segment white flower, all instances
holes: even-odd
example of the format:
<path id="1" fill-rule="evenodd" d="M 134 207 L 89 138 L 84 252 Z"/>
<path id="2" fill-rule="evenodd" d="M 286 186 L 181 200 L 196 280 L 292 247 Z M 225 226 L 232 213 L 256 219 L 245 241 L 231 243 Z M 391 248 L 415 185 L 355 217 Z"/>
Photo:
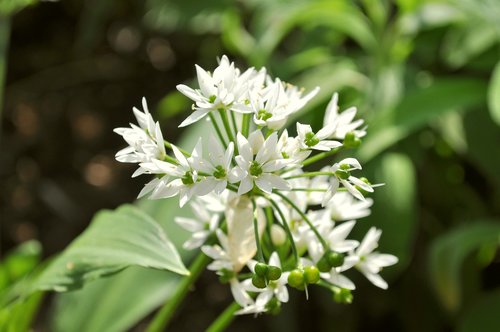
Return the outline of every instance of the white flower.
<path id="1" fill-rule="evenodd" d="M 180 92 L 195 102 L 194 112 L 187 118 L 183 121 L 179 127 L 184 127 L 196 122 L 206 116 L 209 112 L 221 109 L 226 110 L 233 106 L 233 103 L 238 102 L 247 90 L 248 80 L 254 75 L 254 69 L 250 67 L 240 78 L 240 72 L 235 68 L 234 63 L 230 63 L 227 57 L 223 56 L 218 67 L 214 71 L 212 75 L 196 64 L 197 77 L 200 89 L 195 90 L 185 85 L 178 85 L 177 88 Z M 250 109 L 233 107 L 232 109 L 239 112 L 250 113 Z"/>
<path id="2" fill-rule="evenodd" d="M 335 148 L 342 146 L 342 143 L 332 140 L 327 140 L 333 131 L 333 127 L 329 126 L 323 128 L 315 134 L 312 130 L 311 126 L 297 123 L 297 131 L 299 139 L 300 144 L 302 149 L 311 149 L 323 151 L 329 151 Z"/>
<path id="3" fill-rule="evenodd" d="M 316 87 L 306 95 L 302 97 L 303 89 L 300 89 L 296 86 L 287 83 L 285 86 L 285 90 L 287 109 L 290 114 L 294 113 L 298 111 L 302 108 L 319 92 L 320 88 Z"/>
<path id="4" fill-rule="evenodd" d="M 323 227 L 321 231 L 328 246 L 332 250 L 339 253 L 345 253 L 354 250 L 359 244 L 359 242 L 355 240 L 351 240 L 347 239 L 347 237 L 351 231 L 355 224 L 355 221 L 349 221 L 338 225 L 334 227 L 333 223 L 330 224 L 333 226 L 327 227 Z M 319 261 L 325 252 L 323 247 L 319 241 L 314 241 L 311 234 L 311 241 L 309 241 L 308 248 L 309 254 L 315 262 Z"/>
<path id="5" fill-rule="evenodd" d="M 330 186 L 325 194 L 324 199 L 322 205 L 325 207 L 332 198 L 336 192 L 339 186 L 339 182 L 346 188 L 348 192 L 358 199 L 361 200 L 365 200 L 365 198 L 361 192 L 356 188 L 356 186 L 367 192 L 373 192 L 373 186 L 372 186 L 357 178 L 349 174 L 354 170 L 360 170 L 361 166 L 359 162 L 354 158 L 347 158 L 335 164 L 330 168 L 330 172 L 335 173 L 335 176 L 331 178 Z"/>
<path id="6" fill-rule="evenodd" d="M 226 189 L 228 181 L 228 177 L 230 174 L 230 168 L 234 151 L 234 143 L 230 142 L 226 151 L 222 147 L 218 141 L 212 136 L 209 138 L 208 160 L 204 160 L 201 138 L 198 142 L 191 156 L 190 161 L 194 170 L 211 175 L 204 178 L 204 184 L 217 194 L 221 194 Z"/>
<path id="7" fill-rule="evenodd" d="M 142 98 L 143 112 L 134 107 L 133 111 L 138 122 L 139 126 L 131 124 L 131 128 L 117 128 L 113 131 L 122 136 L 129 146 L 119 151 L 115 156 L 117 161 L 129 163 L 138 163 L 149 162 L 153 159 L 163 160 L 166 154 L 163 137 L 158 121 L 155 123 L 147 107 L 146 99 Z M 133 177 L 137 176 L 146 172 L 141 166 L 133 175 Z"/>
<path id="8" fill-rule="evenodd" d="M 346 192 L 337 192 L 327 204 L 327 209 L 329 210 L 331 218 L 335 221 L 339 221 L 352 220 L 361 218 L 369 216 L 371 213 L 370 207 L 373 205 L 373 201 L 370 197 L 362 201 L 355 199 L 350 193 Z"/>
<path id="9" fill-rule="evenodd" d="M 283 86 L 280 82 L 275 82 L 270 88 L 269 92 L 266 94 L 256 93 L 252 96 L 250 96 L 250 104 L 254 113 L 254 121 L 258 126 L 267 127 L 273 130 L 279 130 L 284 126 L 288 118 L 289 113 L 285 107 L 287 105 L 279 104 L 280 96 L 285 94 Z"/>
<path id="10" fill-rule="evenodd" d="M 311 150 L 302 150 L 298 138 L 294 137 L 289 137 L 287 129 L 285 129 L 282 133 L 278 141 L 277 149 L 281 154 L 283 158 L 289 162 L 288 167 L 294 167 L 298 166 L 311 154 Z"/>
<path id="11" fill-rule="evenodd" d="M 381 230 L 372 227 L 365 236 L 361 243 L 354 253 L 350 256 L 358 257 L 358 262 L 355 267 L 372 283 L 376 286 L 383 289 L 387 289 L 388 287 L 387 283 L 379 274 L 382 268 L 396 264 L 398 261 L 398 257 L 388 254 L 381 254 L 377 252 L 373 252 L 378 246 L 378 242 L 382 232 Z"/>
<path id="12" fill-rule="evenodd" d="M 192 234 L 191 238 L 184 243 L 183 247 L 188 250 L 198 248 L 204 244 L 209 235 L 217 229 L 219 221 L 219 215 L 213 214 L 205 208 L 205 207 L 201 202 L 193 201 L 191 204 L 191 208 L 195 216 L 195 219 L 192 218 L 176 217 L 175 222 L 188 231 L 193 233 Z"/>
<path id="13" fill-rule="evenodd" d="M 338 94 L 334 93 L 331 100 L 328 105 L 325 113 L 324 122 L 324 127 L 330 126 L 334 128 L 332 133 L 330 134 L 329 138 L 344 139 L 347 133 L 353 133 L 358 139 L 366 135 L 366 128 L 358 129 L 365 122 L 361 119 L 357 120 L 353 122 L 355 116 L 357 111 L 356 107 L 351 107 L 344 111 L 339 114 L 338 99 Z"/>
<path id="14" fill-rule="evenodd" d="M 348 278 L 341 273 L 348 270 L 354 266 L 358 263 L 358 258 L 354 256 L 349 256 L 344 259 L 343 265 L 339 267 L 333 268 L 327 273 L 321 273 L 321 277 L 326 280 L 330 283 L 336 286 L 347 289 L 352 290 L 356 288 L 354 283 Z"/>
<path id="15" fill-rule="evenodd" d="M 286 160 L 282 158 L 277 150 L 277 133 L 271 134 L 265 141 L 261 132 L 257 130 L 250 135 L 248 140 L 238 132 L 237 139 L 239 154 L 235 159 L 238 165 L 233 174 L 234 178 L 241 181 L 238 191 L 239 196 L 245 194 L 252 190 L 255 185 L 263 191 L 267 193 L 271 193 L 273 188 L 281 190 L 289 190 L 290 186 L 287 181 L 273 173 L 287 166 Z"/>

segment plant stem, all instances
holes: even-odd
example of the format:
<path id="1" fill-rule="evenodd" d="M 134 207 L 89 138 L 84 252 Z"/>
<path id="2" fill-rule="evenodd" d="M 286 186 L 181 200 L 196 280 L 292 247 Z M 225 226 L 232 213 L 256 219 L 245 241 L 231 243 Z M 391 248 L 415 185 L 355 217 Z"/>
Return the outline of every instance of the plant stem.
<path id="1" fill-rule="evenodd" d="M 9 43 L 11 23 L 10 21 L 10 17 L 6 16 L 0 14 L 0 133 L 1 135 L 2 121 L 2 116 L 4 105 L 4 91 L 6 75 L 7 60 L 7 56 Z"/>
<path id="2" fill-rule="evenodd" d="M 286 221 L 286 219 L 283 213 L 276 202 L 270 198 L 266 197 L 267 200 L 271 203 L 278 213 L 280 217 L 281 221 L 281 223 L 289 239 L 291 246 L 291 247 L 295 262 L 296 267 L 299 261 L 299 257 L 297 249 L 290 229 Z"/>
<path id="3" fill-rule="evenodd" d="M 177 146 L 176 147 L 183 155 L 187 157 L 191 157 L 191 154 L 187 151 Z M 165 140 L 164 139 L 164 143 L 165 147 L 171 150 L 173 150 L 172 146 L 173 144 Z"/>
<path id="4" fill-rule="evenodd" d="M 309 226 L 316 236 L 321 243 L 326 252 L 329 248 L 328 244 L 326 242 L 317 229 L 312 223 L 306 215 L 298 208 L 296 204 L 291 201 L 288 197 L 279 192 L 275 193 L 278 195 L 284 200 L 295 210 L 299 213 L 299 214 Z"/>
<path id="5" fill-rule="evenodd" d="M 223 135 L 218 125 L 214 115 L 210 111 L 209 115 L 211 122 L 214 127 L 218 137 L 223 145 L 226 150 L 228 146 L 228 145 L 225 140 Z"/>
<path id="6" fill-rule="evenodd" d="M 219 332 L 225 330 L 234 319 L 235 318 L 234 313 L 241 308 L 236 302 L 233 302 L 233 303 L 229 305 L 219 317 L 208 327 L 206 331 L 209 332 Z"/>
<path id="7" fill-rule="evenodd" d="M 230 111 L 232 123 L 234 130 L 235 135 L 237 134 L 239 130 L 238 131 L 238 127 L 235 116 L 235 112 L 231 111 Z"/>
<path id="8" fill-rule="evenodd" d="M 149 332 L 159 332 L 164 331 L 166 327 L 172 318 L 176 310 L 189 291 L 192 285 L 193 285 L 210 261 L 210 258 L 203 253 L 200 253 L 195 259 L 191 265 L 189 270 L 191 275 L 181 280 L 172 298 L 168 300 L 165 304 L 157 313 L 152 321 L 149 325 L 146 331 Z"/>
<path id="9" fill-rule="evenodd" d="M 254 216 L 253 217 L 254 231 L 256 244 L 257 250 L 257 255 L 258 259 L 260 262 L 264 262 L 264 258 L 260 241 L 259 231 L 258 226 L 259 228 L 258 222 L 257 211 L 257 207 L 255 202 L 256 201 L 252 199 L 253 212 Z"/>
<path id="10" fill-rule="evenodd" d="M 245 113 L 242 118 L 242 135 L 248 138 L 250 125 L 251 118 L 251 114 Z"/>
<path id="11" fill-rule="evenodd" d="M 325 158 L 333 155 L 340 150 L 341 146 L 340 148 L 336 148 L 331 150 L 332 151 L 324 152 L 320 153 L 316 155 L 305 160 L 302 164 L 304 167 L 314 163 L 321 160 Z"/>
<path id="12" fill-rule="evenodd" d="M 232 141 L 236 143 L 234 137 L 233 132 L 232 132 L 228 117 L 226 110 L 220 108 L 219 113 L 223 123 L 223 125 L 227 134 L 229 141 Z M 238 150 L 236 145 L 235 148 L 235 153 L 238 154 Z"/>
<path id="13" fill-rule="evenodd" d="M 332 176 L 336 174 L 333 172 L 307 172 L 297 175 L 296 175 L 283 178 L 287 180 L 291 179 L 308 177 L 325 176 Z"/>

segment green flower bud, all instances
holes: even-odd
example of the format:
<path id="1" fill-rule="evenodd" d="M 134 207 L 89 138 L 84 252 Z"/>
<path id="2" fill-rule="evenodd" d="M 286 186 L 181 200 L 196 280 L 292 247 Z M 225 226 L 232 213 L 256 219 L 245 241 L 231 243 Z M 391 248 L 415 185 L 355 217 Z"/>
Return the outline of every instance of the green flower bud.
<path id="1" fill-rule="evenodd" d="M 347 132 L 349 133 L 346 133 L 343 143 L 343 146 L 347 148 L 354 148 L 359 147 L 360 143 L 361 145 L 361 140 L 355 136 L 356 135 L 352 132 Z"/>
<path id="2" fill-rule="evenodd" d="M 353 296 L 350 290 L 342 288 L 341 288 L 334 291 L 333 298 L 335 302 L 343 304 L 348 304 L 352 303 L 353 297 Z"/>
<path id="3" fill-rule="evenodd" d="M 270 280 L 275 281 L 273 280 L 278 280 L 281 276 L 282 272 L 280 268 L 275 266 L 268 266 L 267 277 Z"/>
<path id="4" fill-rule="evenodd" d="M 317 267 L 313 266 L 308 266 L 304 268 L 304 278 L 306 283 L 309 284 L 316 284 L 320 279 L 320 273 Z"/>
<path id="5" fill-rule="evenodd" d="M 278 300 L 277 298 L 273 297 L 265 306 L 267 313 L 274 315 L 278 315 L 280 313 L 281 309 L 281 304 Z"/>
<path id="6" fill-rule="evenodd" d="M 266 280 L 263 278 L 257 275 L 253 275 L 252 280 L 252 284 L 256 287 L 261 289 L 266 288 Z"/>
<path id="7" fill-rule="evenodd" d="M 328 264 L 332 267 L 339 267 L 343 265 L 344 263 L 344 255 L 333 251 L 330 252 L 325 255 L 328 262 Z"/>
<path id="8" fill-rule="evenodd" d="M 233 271 L 227 269 L 223 269 L 218 273 L 220 273 L 219 277 L 219 281 L 222 283 L 228 283 L 235 275 Z"/>
<path id="9" fill-rule="evenodd" d="M 265 278 L 268 272 L 268 265 L 267 265 L 264 263 L 257 263 L 254 268 L 255 272 L 256 275 L 262 278 Z"/>
<path id="10" fill-rule="evenodd" d="M 291 271 L 288 277 L 288 284 L 292 287 L 296 288 L 303 287 L 304 285 L 304 275 L 302 271 L 298 269 L 294 269 L 296 270 Z"/>
<path id="11" fill-rule="evenodd" d="M 317 263 L 316 265 L 319 271 L 322 272 L 330 272 L 330 271 L 332 267 L 328 261 L 328 260 L 325 254 Z"/>

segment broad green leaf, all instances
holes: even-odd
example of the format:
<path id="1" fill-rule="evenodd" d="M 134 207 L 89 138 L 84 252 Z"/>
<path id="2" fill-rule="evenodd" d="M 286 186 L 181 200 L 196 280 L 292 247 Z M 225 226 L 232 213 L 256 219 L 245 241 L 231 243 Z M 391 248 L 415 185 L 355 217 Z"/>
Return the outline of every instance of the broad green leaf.
<path id="1" fill-rule="evenodd" d="M 462 303 L 461 268 L 464 261 L 473 251 L 477 250 L 485 244 L 495 243 L 500 244 L 500 223 L 496 222 L 478 221 L 453 230 L 437 238 L 430 247 L 429 266 L 431 281 L 439 298 L 446 309 L 453 312 L 459 309 Z"/>
<path id="2" fill-rule="evenodd" d="M 24 299 L 20 299 L 13 302 L 6 306 L 0 308 L 0 331 L 5 332 L 25 332 L 30 331 L 30 326 L 37 312 L 43 298 L 43 292 L 37 292 Z"/>
<path id="3" fill-rule="evenodd" d="M 181 274 L 188 273 L 182 262 L 176 249 L 160 226 L 149 216 L 136 208 L 129 206 L 124 206 L 114 211 L 103 211 L 97 214 L 89 228 L 72 243 L 39 277 L 35 282 L 34 289 L 45 290 L 65 291 L 80 288 L 87 282 L 118 272 L 130 266 L 138 266 L 170 271 Z"/>
<path id="4" fill-rule="evenodd" d="M 477 301 L 466 311 L 461 316 L 459 325 L 457 331 L 460 332 L 474 332 L 478 331 L 485 332 L 493 332 L 500 331 L 500 321 L 498 318 L 498 311 L 500 307 L 500 288 L 494 291 L 485 295 Z"/>
<path id="5" fill-rule="evenodd" d="M 435 81 L 432 85 L 409 92 L 393 110 L 382 114 L 382 116 L 374 120 L 373 125 L 370 126 L 371 130 L 369 134 L 358 152 L 360 159 L 367 161 L 416 130 L 426 125 L 441 115 L 450 112 L 454 112 L 464 110 L 471 107 L 484 104 L 486 100 L 486 83 L 481 80 L 469 78 L 446 79 L 442 78 Z"/>
<path id="6" fill-rule="evenodd" d="M 26 7 L 34 4 L 38 2 L 38 0 L 1 0 L 0 3 L 0 20 L 2 15 L 7 16 L 8 16 L 12 15 Z"/>
<path id="7" fill-rule="evenodd" d="M 492 118 L 496 123 L 496 124 L 500 125 L 500 62 L 498 62 L 493 71 L 492 77 L 488 89 L 488 104 L 490 113 Z"/>
<path id="8" fill-rule="evenodd" d="M 407 265 L 410 259 L 416 234 L 417 221 L 416 204 L 416 176 L 414 167 L 412 161 L 406 156 L 402 154 L 390 153 L 392 154 L 386 154 L 380 159 L 369 165 L 369 169 L 375 169 L 376 182 L 381 182 L 386 184 L 375 190 L 374 199 L 373 213 L 370 219 L 376 227 L 383 229 L 383 235 L 381 238 L 381 246 L 385 251 L 395 255 L 399 258 L 399 263 L 387 272 L 394 271 L 402 271 Z"/>
<path id="9" fill-rule="evenodd" d="M 11 252 L 10 251 L 1 263 L 0 261 L 0 291 L 9 285 L 17 281 L 35 269 L 40 260 L 42 250 L 39 242 L 32 240 L 21 244 Z"/>
<path id="10" fill-rule="evenodd" d="M 127 331 L 156 308 L 168 301 L 180 279 L 177 275 L 163 271 L 133 267 L 115 275 L 98 280 L 75 292 L 57 294 L 55 313 L 52 322 L 52 329 L 56 332 L 92 332 L 96 331 L 117 332 Z M 179 209 L 179 203 L 177 198 L 161 200 L 140 200 L 137 205 L 143 211 L 156 220 L 171 239 L 176 248 L 180 248 L 182 244 L 187 238 L 187 233 L 176 224 L 173 220 L 175 216 L 189 216 L 189 209 Z M 178 144 L 187 149 L 194 147 L 199 136 L 204 136 L 211 128 L 208 122 L 202 121 L 189 127 Z M 180 253 L 184 261 L 189 261 L 195 252 L 181 250 Z M 134 303 L 134 305 L 123 305 L 125 298 L 128 303 Z"/>

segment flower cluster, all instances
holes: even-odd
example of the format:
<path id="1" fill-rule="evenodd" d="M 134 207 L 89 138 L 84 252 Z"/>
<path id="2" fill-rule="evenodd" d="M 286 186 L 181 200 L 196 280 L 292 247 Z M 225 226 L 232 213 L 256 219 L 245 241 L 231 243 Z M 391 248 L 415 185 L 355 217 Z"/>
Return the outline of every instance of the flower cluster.
<path id="1" fill-rule="evenodd" d="M 140 167 L 133 175 L 154 174 L 155 178 L 145 185 L 139 195 L 157 199 L 179 196 L 180 207 L 189 202 L 194 213 L 194 218 L 176 218 L 176 222 L 193 235 L 183 246 L 187 249 L 199 248 L 213 260 L 207 267 L 219 275 L 222 282 L 229 284 L 235 300 L 242 307 L 238 314 L 276 313 L 282 303 L 287 302 L 289 287 L 307 292 L 309 286 L 316 284 L 332 291 L 337 302 L 350 303 L 355 285 L 345 274 L 355 268 L 376 286 L 384 289 L 388 286 L 379 274 L 382 269 L 397 262 L 396 256 L 375 252 L 382 231 L 372 227 L 360 242 L 347 238 L 358 220 L 369 215 L 373 200 L 365 197 L 377 187 L 364 178 L 356 176 L 362 167 L 355 158 L 346 158 L 316 171 L 307 170 L 311 165 L 332 157 L 340 150 L 358 146 L 366 132 L 362 120 L 355 120 L 356 107 L 339 112 L 336 92 L 327 107 L 323 127 L 316 131 L 310 125 L 295 123 L 296 136 L 284 128 L 290 116 L 299 111 L 317 94 L 318 87 L 305 95 L 302 90 L 269 76 L 264 68 L 241 71 L 223 55 L 217 68 L 211 73 L 196 65 L 198 89 L 178 84 L 179 91 L 193 101 L 193 111 L 179 126 L 184 127 L 206 118 L 214 127 L 213 135 L 204 140 L 200 138 L 193 151 L 188 152 L 164 140 L 158 123 L 154 121 L 143 99 L 143 112 L 133 108 L 139 125 L 114 130 L 130 145 L 116 154 L 117 161 L 136 163 Z"/>

